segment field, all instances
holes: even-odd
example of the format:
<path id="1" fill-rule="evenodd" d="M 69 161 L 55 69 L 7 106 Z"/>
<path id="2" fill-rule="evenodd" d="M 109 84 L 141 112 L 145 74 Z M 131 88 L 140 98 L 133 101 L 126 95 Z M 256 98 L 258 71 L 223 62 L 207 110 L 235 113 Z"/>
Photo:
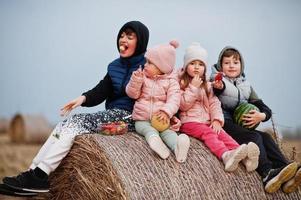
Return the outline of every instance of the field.
<path id="1" fill-rule="evenodd" d="M 10 143 L 8 136 L 8 134 L 1 133 L 0 136 L 0 147 L 1 145 L 0 158 L 1 161 L 0 166 L 0 175 L 1 181 L 4 176 L 13 175 L 14 175 L 21 171 L 26 170 L 30 164 L 34 156 L 38 151 L 41 145 L 42 144 L 18 144 Z"/>

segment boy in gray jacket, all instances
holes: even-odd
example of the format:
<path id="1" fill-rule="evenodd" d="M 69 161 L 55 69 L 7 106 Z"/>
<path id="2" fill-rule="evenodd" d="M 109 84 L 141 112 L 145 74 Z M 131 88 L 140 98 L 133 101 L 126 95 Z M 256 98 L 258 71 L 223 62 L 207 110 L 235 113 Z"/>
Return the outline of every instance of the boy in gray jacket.
<path id="1" fill-rule="evenodd" d="M 223 76 L 222 80 L 216 80 L 213 84 L 215 94 L 216 94 L 221 102 L 225 119 L 224 130 L 229 134 L 240 144 L 252 142 L 258 145 L 260 152 L 258 166 L 256 170 L 262 178 L 266 193 L 275 193 L 283 184 L 283 191 L 287 193 L 291 192 L 297 189 L 299 180 L 295 178 L 297 167 L 297 163 L 291 163 L 289 164 L 274 141 L 271 136 L 264 132 L 256 130 L 251 130 L 243 127 L 237 124 L 233 121 L 233 112 L 238 105 L 245 102 L 250 103 L 258 107 L 260 111 L 252 110 L 243 116 L 244 124 L 252 128 L 256 126 L 259 122 L 263 122 L 269 120 L 272 114 L 271 109 L 259 98 L 250 84 L 246 79 L 244 72 L 244 61 L 240 52 L 236 49 L 232 47 L 225 47 L 221 52 L 219 56 L 218 61 L 212 68 L 212 72 L 211 79 L 213 79 L 218 72 L 222 72 Z M 301 170 L 299 169 L 297 174 L 299 174 Z M 294 181 L 289 181 L 291 179 Z"/>

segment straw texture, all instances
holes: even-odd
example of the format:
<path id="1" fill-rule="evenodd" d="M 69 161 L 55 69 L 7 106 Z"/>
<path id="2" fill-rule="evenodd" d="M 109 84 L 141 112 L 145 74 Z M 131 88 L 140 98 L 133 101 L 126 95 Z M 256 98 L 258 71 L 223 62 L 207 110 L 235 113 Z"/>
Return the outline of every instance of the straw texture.
<path id="1" fill-rule="evenodd" d="M 191 146 L 186 163 L 181 164 L 177 163 L 173 154 L 166 160 L 162 160 L 149 148 L 144 139 L 133 133 L 126 133 L 128 134 L 116 136 L 90 135 L 78 136 L 70 152 L 55 172 L 51 175 L 51 199 L 140 199 L 180 199 L 210 199 L 214 200 L 221 199 L 225 200 L 230 199 L 258 200 L 287 199 L 301 199 L 301 189 L 294 193 L 288 195 L 279 191 L 274 194 L 268 194 L 264 192 L 263 186 L 259 175 L 255 172 L 251 173 L 247 173 L 242 165 L 233 173 L 225 173 L 223 164 L 199 141 L 191 138 Z"/>

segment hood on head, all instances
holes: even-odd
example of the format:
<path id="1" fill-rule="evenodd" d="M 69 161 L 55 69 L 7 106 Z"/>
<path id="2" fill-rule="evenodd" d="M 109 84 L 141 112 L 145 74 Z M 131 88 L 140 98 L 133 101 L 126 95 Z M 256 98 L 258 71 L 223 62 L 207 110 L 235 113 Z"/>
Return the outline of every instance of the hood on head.
<path id="1" fill-rule="evenodd" d="M 149 31 L 147 27 L 142 23 L 139 21 L 131 21 L 124 24 L 119 31 L 117 37 L 117 48 L 119 52 L 119 41 L 118 41 L 123 31 L 124 31 L 129 28 L 135 32 L 137 36 L 137 45 L 134 53 L 132 57 L 146 52 L 148 42 L 149 38 Z"/>
<path id="2" fill-rule="evenodd" d="M 221 72 L 222 70 L 222 65 L 221 67 L 222 61 L 222 57 L 225 51 L 231 49 L 232 49 L 238 52 L 240 56 L 241 62 L 241 71 L 240 75 L 244 77 L 245 77 L 244 68 L 244 60 L 242 55 L 239 50 L 235 48 L 230 46 L 227 46 L 223 48 L 219 55 L 217 63 L 214 65 L 214 69 L 215 67 L 217 71 Z"/>

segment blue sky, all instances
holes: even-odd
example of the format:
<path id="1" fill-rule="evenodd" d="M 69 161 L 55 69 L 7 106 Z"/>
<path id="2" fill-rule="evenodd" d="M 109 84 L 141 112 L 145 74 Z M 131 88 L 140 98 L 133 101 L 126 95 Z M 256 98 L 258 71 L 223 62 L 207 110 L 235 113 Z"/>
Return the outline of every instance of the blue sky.
<path id="1" fill-rule="evenodd" d="M 210 66 L 215 63 L 221 49 L 227 45 L 236 46 L 242 53 L 245 60 L 247 77 L 260 97 L 272 108 L 278 127 L 293 129 L 301 125 L 300 112 L 301 93 L 298 84 L 300 74 L 301 30 L 301 1 L 295 0 L 286 1 L 282 0 L 268 1 L 257 0 L 245 2 L 232 0 L 227 1 L 207 0 L 175 1 L 143 0 L 114 1 L 54 0 L 50 1 L 42 0 L 0 0 L 0 89 L 1 95 L 0 116 L 11 117 L 17 112 L 28 113 L 40 113 L 46 116 L 53 124 L 63 119 L 59 115 L 59 108 L 72 99 L 78 96 L 83 92 L 95 86 L 105 74 L 108 63 L 118 57 L 116 45 L 116 36 L 121 26 L 129 20 L 138 20 L 147 25 L 150 31 L 150 38 L 149 47 L 161 43 L 167 43 L 172 39 L 176 39 L 181 43 L 177 51 L 177 67 L 182 66 L 184 50 L 191 42 L 198 41 L 208 50 Z M 81 112 L 94 112 L 104 109 L 103 104 L 92 108 L 83 108 L 77 109 L 72 113 Z"/>

